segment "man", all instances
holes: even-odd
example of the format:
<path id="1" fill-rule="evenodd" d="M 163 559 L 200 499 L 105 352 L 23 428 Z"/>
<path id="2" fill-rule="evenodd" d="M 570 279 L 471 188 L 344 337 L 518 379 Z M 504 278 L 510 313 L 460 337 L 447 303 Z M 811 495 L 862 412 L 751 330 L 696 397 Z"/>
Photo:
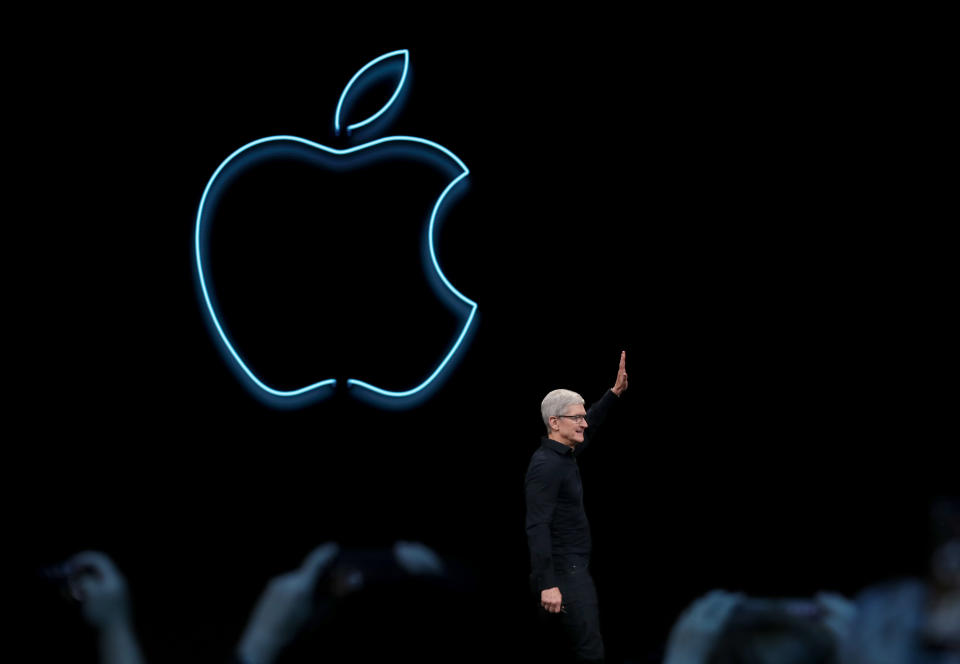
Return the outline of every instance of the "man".
<path id="1" fill-rule="evenodd" d="M 577 459 L 592 439 L 611 408 L 627 388 L 627 375 L 623 350 L 615 385 L 589 411 L 585 411 L 583 397 L 568 390 L 554 390 L 545 397 L 540 411 L 548 432 L 531 458 L 526 475 L 526 528 L 531 558 L 531 588 L 539 597 L 540 605 L 547 614 L 555 614 L 565 636 L 569 651 L 578 661 L 603 662 L 604 650 L 600 631 L 596 591 L 588 569 L 591 546 L 590 528 L 584 511 L 582 491 Z"/>

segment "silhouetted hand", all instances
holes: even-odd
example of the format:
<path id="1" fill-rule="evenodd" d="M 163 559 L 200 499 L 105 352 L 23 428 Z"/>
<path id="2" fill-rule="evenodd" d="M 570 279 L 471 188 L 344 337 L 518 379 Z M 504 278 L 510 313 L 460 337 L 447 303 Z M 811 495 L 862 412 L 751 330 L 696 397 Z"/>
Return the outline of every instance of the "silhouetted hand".
<path id="1" fill-rule="evenodd" d="M 830 631 L 839 645 L 846 643 L 850 635 L 857 614 L 856 605 L 850 600 L 837 593 L 827 592 L 818 592 L 815 597 L 815 602 L 827 612 L 822 622 Z"/>
<path id="2" fill-rule="evenodd" d="M 109 557 L 102 553 L 93 551 L 87 551 L 74 555 L 67 563 L 69 588 L 73 597 L 81 603 L 81 613 L 88 623 L 98 629 L 129 620 L 130 616 L 130 604 L 126 580 Z"/>
<path id="3" fill-rule="evenodd" d="M 440 557 L 432 550 L 423 544 L 418 542 L 397 541 L 393 548 L 394 557 L 400 567 L 407 573 L 411 575 L 442 575 L 444 571 L 444 565 Z"/>
<path id="4" fill-rule="evenodd" d="M 313 611 L 313 596 L 316 582 L 340 551 L 337 543 L 327 543 L 313 550 L 305 559 L 300 568 L 276 577 L 270 581 L 257 603 L 238 645 L 237 653 L 246 664 L 270 664 L 297 635 L 310 619 Z"/>
<path id="5" fill-rule="evenodd" d="M 97 630 L 101 662 L 105 664 L 143 664 L 145 660 L 133 629 L 129 594 L 126 580 L 110 558 L 101 552 L 87 551 L 76 555 L 66 562 L 67 579 L 71 593 L 81 604 L 81 612 L 85 620 Z"/>
<path id="6" fill-rule="evenodd" d="M 743 597 L 741 593 L 730 593 L 720 590 L 714 590 L 694 601 L 680 616 L 674 625 L 669 638 L 664 664 L 704 664 L 705 660 L 722 630 L 730 614 Z"/>
<path id="7" fill-rule="evenodd" d="M 619 397 L 628 387 L 628 378 L 625 366 L 625 351 L 622 351 L 621 354 L 618 372 L 614 387 L 610 389 Z"/>

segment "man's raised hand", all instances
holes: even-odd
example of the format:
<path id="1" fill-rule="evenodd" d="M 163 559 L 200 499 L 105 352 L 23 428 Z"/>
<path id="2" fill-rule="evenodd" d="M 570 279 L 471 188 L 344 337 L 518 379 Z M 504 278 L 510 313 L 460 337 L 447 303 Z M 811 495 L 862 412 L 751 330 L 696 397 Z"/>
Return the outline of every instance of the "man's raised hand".
<path id="1" fill-rule="evenodd" d="M 622 351 L 620 359 L 619 368 L 615 384 L 612 390 L 618 397 L 628 388 L 628 378 L 625 366 L 625 351 Z"/>

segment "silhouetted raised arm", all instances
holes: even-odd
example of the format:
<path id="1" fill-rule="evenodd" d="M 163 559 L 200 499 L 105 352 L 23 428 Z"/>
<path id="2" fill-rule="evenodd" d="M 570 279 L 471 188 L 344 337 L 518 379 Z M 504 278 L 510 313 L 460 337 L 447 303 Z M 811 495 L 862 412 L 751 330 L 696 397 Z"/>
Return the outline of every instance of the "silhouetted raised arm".
<path id="1" fill-rule="evenodd" d="M 87 551 L 73 556 L 66 564 L 68 584 L 72 594 L 81 604 L 81 612 L 85 620 L 97 630 L 101 664 L 145 664 L 145 659 L 133 627 L 129 594 L 126 580 L 109 557 L 101 552 Z"/>

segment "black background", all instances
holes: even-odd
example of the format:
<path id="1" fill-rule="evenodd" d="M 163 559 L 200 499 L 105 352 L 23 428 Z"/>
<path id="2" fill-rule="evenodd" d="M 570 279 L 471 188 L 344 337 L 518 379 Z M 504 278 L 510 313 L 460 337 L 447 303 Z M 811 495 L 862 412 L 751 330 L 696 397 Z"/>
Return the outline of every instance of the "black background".
<path id="1" fill-rule="evenodd" d="M 678 613 L 694 598 L 717 586 L 758 595 L 807 596 L 823 588 L 851 594 L 874 580 L 926 571 L 928 498 L 955 490 L 940 415 L 946 404 L 944 266 L 918 166 L 913 122 L 896 123 L 901 96 L 873 93 L 871 79 L 896 63 L 878 51 L 825 52 L 825 43 L 770 26 L 764 35 L 628 28 L 601 34 L 572 20 L 564 31 L 519 29 L 427 40 L 396 33 L 382 39 L 286 37 L 282 27 L 263 28 L 269 39 L 241 31 L 76 36 L 36 44 L 20 108 L 17 194 L 25 198 L 24 239 L 7 249 L 26 265 L 10 289 L 24 306 L 12 359 L 25 365 L 16 415 L 29 423 L 16 440 L 14 523 L 28 572 L 84 549 L 104 549 L 126 571 L 133 589 L 139 631 L 152 661 L 217 661 L 232 648 L 266 579 L 295 566 L 318 543 L 383 547 L 398 539 L 421 541 L 475 569 L 498 612 L 484 623 L 485 633 L 527 649 L 532 626 L 521 482 L 542 431 L 537 405 L 547 391 L 563 385 L 593 401 L 612 385 L 624 349 L 631 383 L 618 411 L 581 466 L 595 546 L 593 563 L 610 659 L 655 657 Z M 470 166 L 469 188 L 449 210 L 438 238 L 440 261 L 453 285 L 480 305 L 475 337 L 436 397 L 410 410 L 382 411 L 345 393 L 298 410 L 273 409 L 254 397 L 229 368 L 209 331 L 197 291 L 192 250 L 196 206 L 210 174 L 231 151 L 259 137 L 288 133 L 340 148 L 349 144 L 332 133 L 337 98 L 350 76 L 368 60 L 396 48 L 410 48 L 412 73 L 405 105 L 382 134 L 420 135 L 448 147 Z M 310 301 L 295 319 L 337 345 L 298 343 L 322 379 L 327 352 L 349 378 L 351 361 L 387 376 L 393 355 L 429 357 L 451 314 L 431 301 L 416 248 L 424 219 L 389 231 L 360 220 L 311 231 L 325 272 L 281 295 L 284 302 Z M 25 614 L 39 661 L 92 655 L 92 643 L 65 606 L 38 591 Z M 233 299 L 264 364 L 281 332 L 241 308 Z M 402 284 L 375 307 L 386 261 Z M 235 255 L 221 280 L 254 282 Z M 304 371 L 286 345 L 276 371 Z M 393 246 L 412 246 L 405 269 Z M 362 331 L 343 329 L 351 315 L 364 322 Z M 256 253 L 250 235 L 236 244 Z M 355 209 L 340 201 L 327 214 Z"/>

